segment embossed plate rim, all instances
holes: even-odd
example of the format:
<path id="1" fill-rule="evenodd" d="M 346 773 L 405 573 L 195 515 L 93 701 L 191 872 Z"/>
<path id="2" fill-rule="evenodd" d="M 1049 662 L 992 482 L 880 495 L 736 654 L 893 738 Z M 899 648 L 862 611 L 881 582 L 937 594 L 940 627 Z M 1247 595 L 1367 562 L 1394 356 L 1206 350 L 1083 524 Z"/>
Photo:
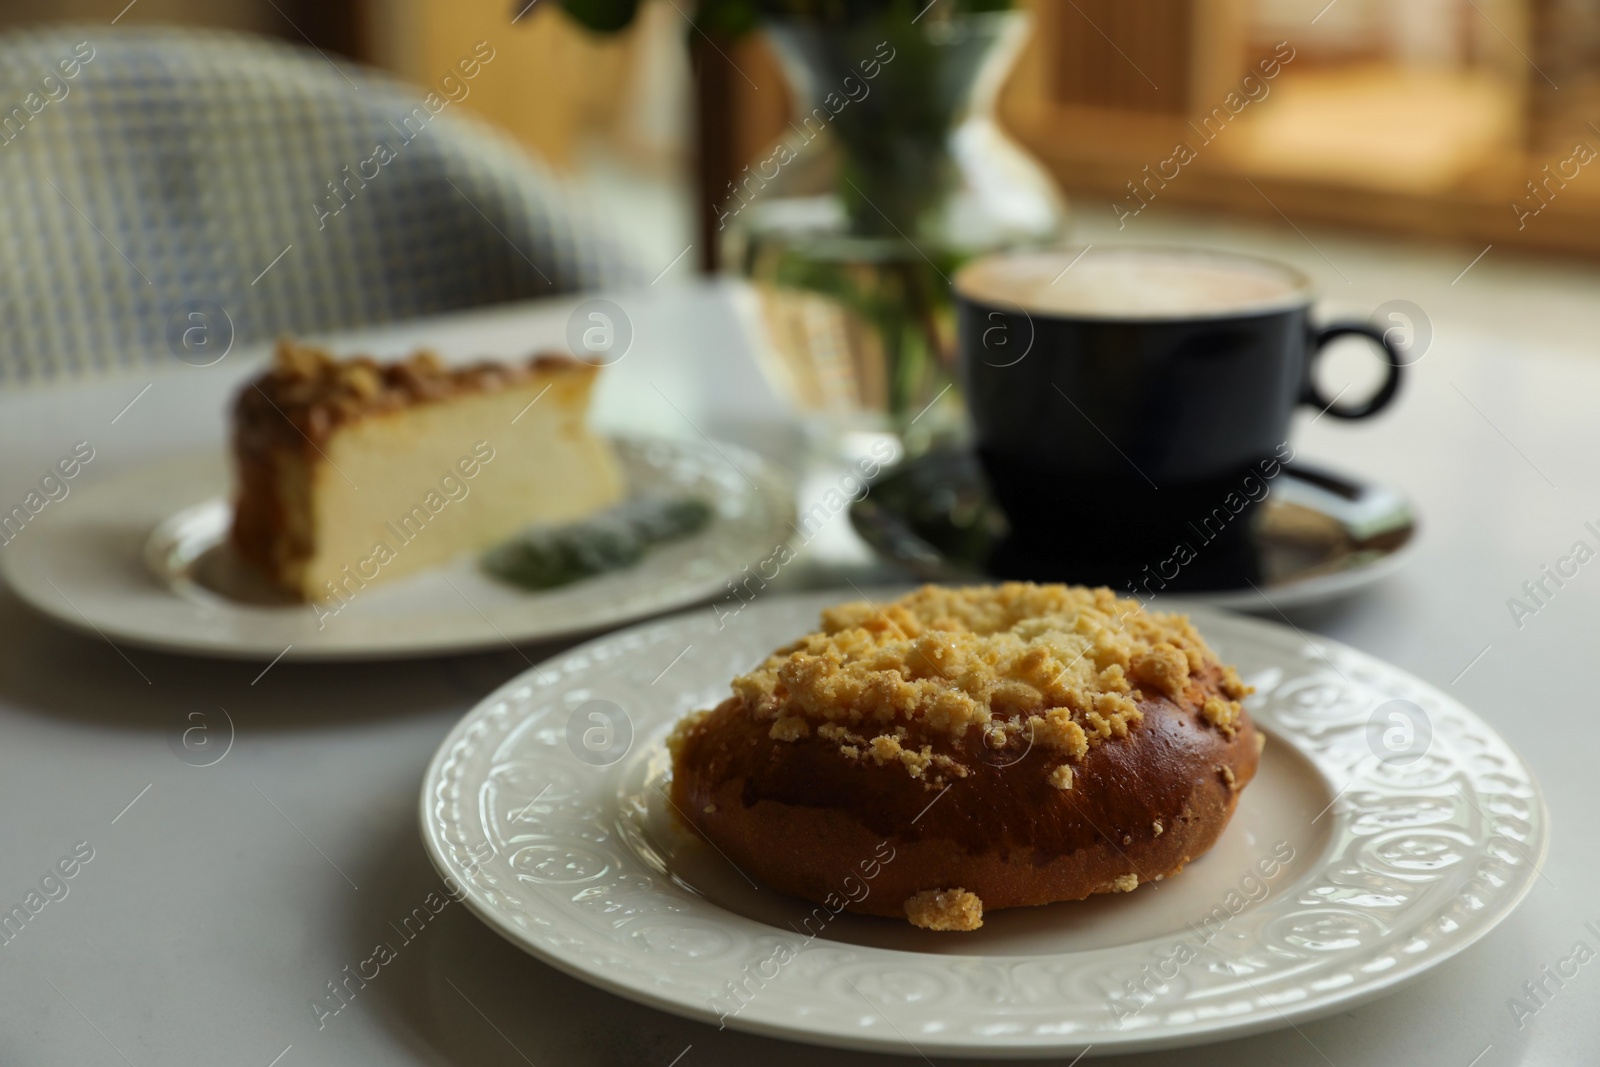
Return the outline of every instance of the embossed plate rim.
<path id="1" fill-rule="evenodd" d="M 1278 743 L 1289 744 L 1316 767 L 1336 801 L 1325 812 L 1334 822 L 1329 847 L 1313 857 L 1278 897 L 1239 913 L 1264 928 L 1279 915 L 1316 915 L 1303 898 L 1338 863 L 1348 863 L 1367 841 L 1388 841 L 1407 828 L 1426 834 L 1435 822 L 1379 829 L 1362 837 L 1352 830 L 1363 810 L 1346 811 L 1336 802 L 1347 785 L 1362 784 L 1353 794 L 1429 799 L 1467 773 L 1460 795 L 1483 820 L 1459 811 L 1474 833 L 1451 826 L 1449 833 L 1472 839 L 1455 875 L 1412 878 L 1424 888 L 1413 901 L 1428 905 L 1405 926 L 1385 931 L 1377 910 L 1342 900 L 1320 906 L 1329 916 L 1364 914 L 1378 931 L 1373 941 L 1340 950 L 1345 962 L 1315 963 L 1255 974 L 1268 988 L 1246 997 L 1246 1009 L 1228 1014 L 1228 999 L 1206 1011 L 1205 997 L 1190 993 L 1192 1006 L 1159 1004 L 1158 1016 L 1174 1010 L 1194 1017 L 1187 1023 L 1142 1020 L 1136 1029 L 1081 1029 L 1070 1034 L 1042 1032 L 1036 1026 L 1077 1015 L 1110 1018 L 1106 1003 L 1086 1005 L 1064 998 L 1072 975 L 1058 976 L 1075 961 L 1109 976 L 1112 965 L 1149 961 L 1143 950 L 1174 941 L 1166 934 L 1059 956 L 935 955 L 833 942 L 827 945 L 856 955 L 852 970 L 860 979 L 866 962 L 876 961 L 885 974 L 903 964 L 938 972 L 947 991 L 961 989 L 963 964 L 1057 965 L 1051 989 L 1058 1002 L 1043 1008 L 974 1010 L 939 1034 L 913 1029 L 919 1016 L 901 1014 L 892 1025 L 865 1029 L 848 1021 L 865 1015 L 856 1001 L 818 1002 L 819 983 L 794 1008 L 788 995 L 756 997 L 726 1025 L 748 1032 L 827 1046 L 912 1055 L 900 1032 L 907 1029 L 925 1055 L 1019 1059 L 1073 1054 L 1092 1044 L 1094 1054 L 1166 1048 L 1240 1037 L 1322 1016 L 1373 999 L 1464 951 L 1512 913 L 1539 874 L 1548 845 L 1548 816 L 1540 790 L 1524 762 L 1493 728 L 1446 694 L 1381 660 L 1323 637 L 1309 644 L 1287 627 L 1223 612 L 1198 608 L 1196 622 L 1226 658 L 1247 645 L 1258 658 L 1281 664 L 1286 671 L 1268 700 L 1304 679 L 1307 684 L 1287 694 L 1357 691 L 1348 677 L 1343 691 L 1317 666 L 1294 671 L 1317 656 L 1343 678 L 1346 670 L 1364 679 L 1356 697 L 1415 699 L 1432 707 L 1434 741 L 1445 745 L 1438 781 L 1399 787 L 1381 780 L 1394 769 L 1377 764 L 1362 774 L 1364 747 L 1367 713 L 1353 704 L 1314 709 L 1304 717 L 1325 737 L 1320 751 L 1281 719 L 1286 709 L 1259 707 L 1254 713 Z M 643 924 L 601 934 L 589 925 L 569 891 L 544 887 L 523 892 L 536 908 L 515 897 L 521 880 L 498 850 L 485 863 L 462 863 L 471 842 L 493 840 L 481 817 L 482 788 L 495 771 L 486 761 L 529 737 L 543 715 L 555 713 L 562 699 L 588 684 L 635 685 L 648 692 L 659 665 L 642 651 L 661 646 L 664 661 L 690 639 L 711 640 L 713 617 L 708 613 L 686 613 L 613 633 L 563 653 L 501 686 L 456 724 L 430 761 L 419 799 L 419 817 L 426 850 L 439 872 L 461 890 L 461 900 L 493 929 L 540 960 L 600 989 L 688 1018 L 715 1024 L 719 1013 L 686 980 L 717 981 L 737 974 L 738 961 L 720 960 L 715 970 L 697 975 L 689 965 L 652 958 L 646 967 L 641 950 L 629 941 L 630 931 L 661 925 L 659 912 Z M 664 914 L 683 916 L 754 945 L 753 936 L 781 942 L 786 934 L 679 889 L 670 894 Z M 811 625 L 821 607 L 848 597 L 835 591 L 761 601 L 751 606 L 765 624 L 796 633 Z M 1526 814 L 1499 818 L 1523 823 L 1528 849 L 1495 850 L 1496 843 L 1515 840 L 1484 811 L 1497 802 L 1481 785 L 1494 773 L 1509 785 L 1497 795 L 1521 802 Z M 606 862 L 595 879 L 617 866 L 619 875 L 656 876 L 626 845 L 614 844 L 606 855 L 586 843 L 564 853 L 569 860 L 585 851 Z M 581 805 L 604 807 L 617 799 L 618 783 L 631 761 L 623 760 L 588 779 L 589 787 L 574 793 Z M 1463 913 L 1452 934 L 1445 923 L 1444 905 L 1461 900 L 1463 884 L 1485 895 L 1484 907 Z M 1406 958 L 1398 958 L 1401 943 L 1424 930 L 1424 923 L 1439 923 L 1443 933 Z M 661 710 L 634 723 L 635 738 L 655 736 L 677 711 Z M 545 944 L 513 919 L 513 901 L 560 943 L 560 948 Z M 685 684 L 681 677 L 660 701 L 662 709 L 704 687 Z M 1498 889 L 1484 890 L 1483 865 L 1493 862 L 1503 880 Z M 567 774 L 578 762 L 566 754 L 567 769 L 546 763 L 550 783 Z M 545 724 L 543 742 L 555 753 L 558 725 Z M 1357 964 L 1378 962 L 1394 960 L 1386 969 L 1359 975 Z M 1501 764 L 1493 771 L 1468 771 L 1469 762 L 1487 763 L 1491 756 Z M 519 759 L 498 766 L 538 766 L 537 758 L 518 752 Z M 762 646 L 748 657 L 753 663 L 772 646 Z M 1357 755 L 1353 773 L 1339 761 Z M 469 808 L 477 825 L 458 816 Z M 1298 973 L 1298 986 L 1280 979 Z M 1329 975 L 1350 980 L 1329 985 Z M 749 635 L 744 641 L 752 646 L 761 635 Z M 605 958 L 607 967 L 585 956 Z"/>

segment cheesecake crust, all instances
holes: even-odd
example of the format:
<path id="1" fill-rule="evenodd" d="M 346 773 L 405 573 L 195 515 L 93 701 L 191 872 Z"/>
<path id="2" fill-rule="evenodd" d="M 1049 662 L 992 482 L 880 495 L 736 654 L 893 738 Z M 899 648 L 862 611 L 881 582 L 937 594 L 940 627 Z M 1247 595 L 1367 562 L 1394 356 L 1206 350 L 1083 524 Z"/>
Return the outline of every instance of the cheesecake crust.
<path id="1" fill-rule="evenodd" d="M 485 360 L 462 366 L 447 366 L 431 350 L 422 350 L 403 360 L 385 363 L 364 355 L 341 360 L 320 347 L 284 337 L 277 342 L 271 367 L 239 393 L 233 413 L 235 451 L 242 456 L 285 450 L 316 455 L 338 428 L 360 419 L 476 393 L 492 392 L 545 374 L 568 373 L 594 378 L 599 369 L 558 352 L 537 353 L 521 364 Z"/>

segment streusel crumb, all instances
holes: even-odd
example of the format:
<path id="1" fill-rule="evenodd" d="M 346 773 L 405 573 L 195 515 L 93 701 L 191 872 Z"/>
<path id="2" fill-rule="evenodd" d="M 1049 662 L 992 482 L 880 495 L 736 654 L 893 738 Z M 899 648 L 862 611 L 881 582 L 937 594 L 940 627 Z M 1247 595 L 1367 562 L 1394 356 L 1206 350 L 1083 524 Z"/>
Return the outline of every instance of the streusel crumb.
<path id="1" fill-rule="evenodd" d="M 1003 748 L 1009 739 L 1081 759 L 1092 745 L 1124 736 L 1143 718 L 1136 701 L 1157 696 L 1198 699 L 1191 677 L 1218 662 L 1185 616 L 1145 611 L 1135 599 L 1118 599 L 1109 589 L 1008 583 L 999 586 L 956 588 L 928 586 L 884 605 L 859 600 L 823 611 L 821 629 L 774 653 L 757 669 L 734 680 L 733 689 L 755 716 L 772 722 L 771 738 L 791 742 L 808 735 L 808 724 L 852 757 L 870 756 L 877 764 L 897 763 L 917 779 L 947 760 L 936 752 L 976 732 L 971 747 Z M 1218 700 L 1218 708 L 1206 703 L 1208 719 L 1228 733 L 1238 718 L 1237 704 Z M 1231 668 L 1222 670 L 1222 689 L 1234 700 L 1248 692 Z"/>
<path id="2" fill-rule="evenodd" d="M 769 733 L 770 737 L 777 740 L 792 742 L 810 734 L 810 728 L 805 719 L 794 716 L 781 716 L 774 721 Z"/>
<path id="3" fill-rule="evenodd" d="M 1218 728 L 1226 737 L 1231 738 L 1235 736 L 1238 722 L 1242 714 L 1242 707 L 1237 701 L 1227 700 L 1217 696 L 1208 696 L 1202 707 L 1202 714 L 1207 721 Z"/>
<path id="4" fill-rule="evenodd" d="M 1137 874 L 1126 874 L 1114 879 L 1111 883 L 1112 892 L 1130 892 L 1138 887 L 1139 881 Z"/>
<path id="5" fill-rule="evenodd" d="M 925 890 L 908 899 L 904 906 L 907 917 L 914 926 L 936 931 L 970 931 L 982 927 L 983 904 L 978 896 L 963 889 L 957 888 L 946 890 Z"/>
<path id="6" fill-rule="evenodd" d="M 1050 785 L 1058 789 L 1067 790 L 1072 788 L 1073 780 L 1073 772 L 1071 766 L 1063 763 L 1051 772 L 1048 780 Z"/>

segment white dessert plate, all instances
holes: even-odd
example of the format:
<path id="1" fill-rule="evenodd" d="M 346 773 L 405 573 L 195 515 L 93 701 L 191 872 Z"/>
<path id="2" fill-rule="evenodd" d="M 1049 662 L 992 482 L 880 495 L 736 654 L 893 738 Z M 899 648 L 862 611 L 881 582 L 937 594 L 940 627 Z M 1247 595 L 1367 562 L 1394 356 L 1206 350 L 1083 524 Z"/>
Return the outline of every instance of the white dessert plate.
<path id="1" fill-rule="evenodd" d="M 221 454 L 193 457 L 146 469 L 75 492 L 69 506 L 48 509 L 0 554 L 0 574 L 21 598 L 64 624 L 120 642 L 168 651 L 240 658 L 331 659 L 378 658 L 471 651 L 595 632 L 725 593 L 727 580 L 791 535 L 793 496 L 786 478 L 755 455 L 730 445 L 664 439 L 616 438 L 613 443 L 631 489 L 696 495 L 714 508 L 710 524 L 689 538 L 656 546 L 637 564 L 550 590 L 528 591 L 489 577 L 471 553 L 438 568 L 360 590 L 346 602 L 316 610 L 305 604 L 283 604 L 233 561 L 225 543 L 230 516 L 226 462 Z"/>
<path id="2" fill-rule="evenodd" d="M 1544 803 L 1528 769 L 1495 730 L 1442 692 L 1360 651 L 1260 621 L 1200 608 L 1192 616 L 1219 654 L 1258 688 L 1247 706 L 1269 738 L 1259 773 L 1218 845 L 1174 878 L 1082 902 L 991 912 L 975 933 L 930 933 L 898 921 L 831 912 L 752 882 L 674 820 L 663 789 L 670 771 L 663 740 L 681 714 L 720 702 L 732 677 L 815 625 L 821 607 L 852 595 L 818 594 L 751 602 L 733 619 L 698 610 L 613 633 L 550 660 L 503 686 L 455 726 L 429 765 L 421 796 L 421 831 L 433 862 L 483 922 L 546 963 L 620 996 L 708 1023 L 809 1043 L 925 1057 L 1060 1058 L 1195 1044 L 1250 1034 L 1341 1011 L 1412 979 L 1471 945 L 1512 912 L 1538 875 L 1547 839 Z"/>

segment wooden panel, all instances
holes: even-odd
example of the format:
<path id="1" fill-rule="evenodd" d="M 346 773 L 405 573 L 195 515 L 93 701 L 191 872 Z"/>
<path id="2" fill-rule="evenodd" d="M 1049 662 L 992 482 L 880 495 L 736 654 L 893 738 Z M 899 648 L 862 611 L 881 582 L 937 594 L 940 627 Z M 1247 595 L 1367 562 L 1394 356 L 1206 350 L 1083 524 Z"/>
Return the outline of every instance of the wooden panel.
<path id="1" fill-rule="evenodd" d="M 116 26 L 156 24 L 228 29 L 277 37 L 296 44 L 312 44 L 326 52 L 363 60 L 369 58 L 364 27 L 367 0 L 234 0 L 225 4 L 209 0 L 121 0 L 7 0 L 0 8 L 0 32 L 16 27 L 74 22 L 105 25 L 116 19 Z"/>
<path id="2" fill-rule="evenodd" d="M 284 19 L 292 23 L 291 40 L 301 39 L 300 34 L 324 51 L 365 61 L 370 57 L 365 29 L 365 4 L 357 0 L 275 0 Z"/>
<path id="3" fill-rule="evenodd" d="M 690 43 L 694 84 L 694 194 L 696 198 L 697 237 L 700 267 L 705 274 L 715 272 L 720 264 L 721 228 L 718 223 L 718 208 L 726 198 L 725 190 L 743 164 L 736 146 L 741 140 L 735 129 L 738 110 L 735 96 L 743 90 L 734 84 L 738 79 L 737 72 L 721 53 L 717 42 L 697 36 Z"/>
<path id="4" fill-rule="evenodd" d="M 1192 34 L 1192 62 L 1190 71 L 1191 101 L 1190 114 L 1204 114 L 1238 87 L 1242 78 L 1259 58 L 1272 55 L 1274 44 L 1258 50 L 1249 49 L 1251 5 L 1245 0 L 1193 0 Z"/>
<path id="5" fill-rule="evenodd" d="M 459 62 L 472 56 L 477 42 L 487 42 L 495 54 L 470 84 L 470 94 L 456 106 L 476 112 L 512 133 L 545 159 L 559 166 L 571 165 L 583 131 L 593 125 L 603 125 L 627 83 L 633 31 L 602 37 L 580 28 L 553 3 L 537 3 L 513 24 L 516 9 L 506 0 L 404 0 L 388 17 L 374 20 L 374 56 L 381 65 L 422 86 L 435 90 Z"/>
<path id="6" fill-rule="evenodd" d="M 267 0 L 238 0 L 232 3 L 217 3 L 212 0 L 141 0 L 130 7 L 127 0 L 6 0 L 0 7 L 0 31 L 22 26 L 69 22 L 104 25 L 117 18 L 117 26 L 155 23 L 223 28 L 279 36 L 297 41 L 302 39 Z"/>
<path id="7" fill-rule="evenodd" d="M 1039 29 L 1049 37 L 1050 91 L 1056 103 L 1173 115 L 1187 114 L 1192 107 L 1191 43 L 1194 26 L 1194 0 L 1068 0 L 1063 4 L 1041 4 L 1038 9 L 1050 12 Z"/>
<path id="8" fill-rule="evenodd" d="M 723 225 L 719 220 L 732 188 L 747 163 L 764 155 L 782 137 L 787 136 L 794 105 L 786 79 L 772 50 L 758 34 L 736 42 L 710 39 L 695 32 L 689 42 L 694 80 L 694 189 L 700 265 L 707 274 L 719 269 Z"/>
<path id="9" fill-rule="evenodd" d="M 1600 258 L 1600 193 L 1579 182 L 1572 183 L 1530 224 L 1521 226 L 1509 203 L 1528 196 L 1523 183 L 1548 160 L 1512 151 L 1485 164 L 1450 187 L 1427 190 L 1358 186 L 1316 176 L 1285 177 L 1233 166 L 1225 153 L 1207 153 L 1161 190 L 1156 206 L 1161 210 L 1181 205 L 1222 210 L 1282 225 L 1285 216 L 1306 227 L 1334 225 L 1375 232 L 1415 234 L 1478 245 L 1569 253 Z M 1149 160 L 1131 151 L 1111 132 L 1122 125 L 1111 112 L 1100 112 L 1099 126 L 1082 108 L 1075 113 L 1013 106 L 1007 113 L 1015 134 L 1044 161 L 1071 195 L 1074 211 L 1107 212 L 1125 196 L 1127 181 Z M 1064 121 L 1077 123 L 1080 130 L 1095 130 L 1100 136 L 1060 136 Z"/>
<path id="10" fill-rule="evenodd" d="M 1590 0 L 1530 0 L 1529 16 L 1531 66 L 1527 74 L 1529 116 L 1527 144 L 1533 151 L 1570 149 L 1577 139 L 1600 146 L 1600 132 L 1590 123 L 1600 119 L 1600 5 Z"/>

